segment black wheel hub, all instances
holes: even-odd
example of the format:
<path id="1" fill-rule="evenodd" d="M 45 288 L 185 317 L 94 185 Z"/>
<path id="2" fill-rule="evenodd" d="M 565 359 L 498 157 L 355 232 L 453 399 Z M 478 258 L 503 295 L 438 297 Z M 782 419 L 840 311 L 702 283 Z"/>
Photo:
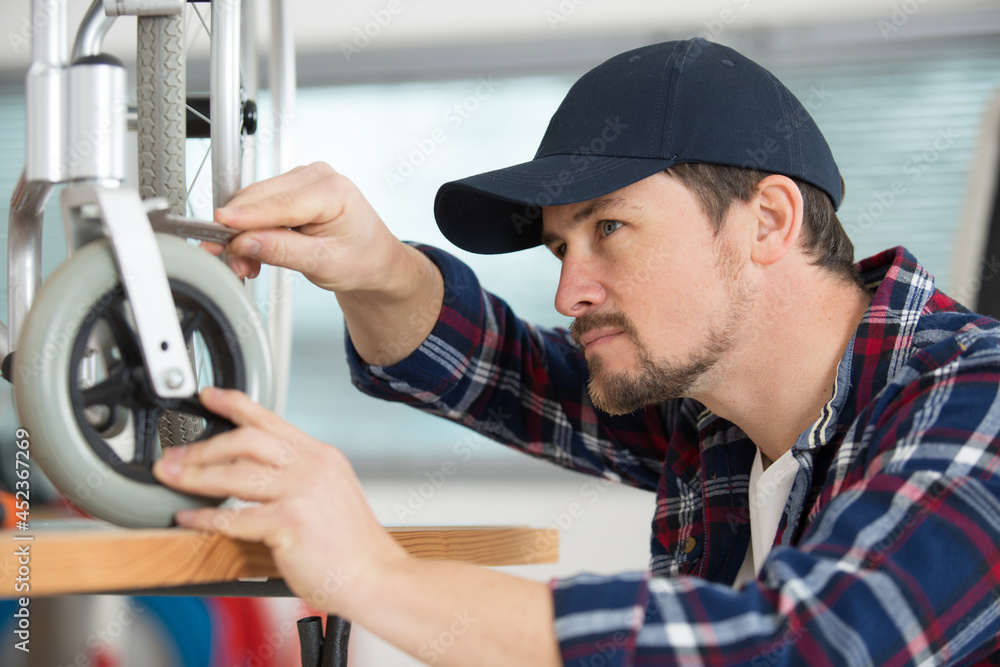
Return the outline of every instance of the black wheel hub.
<path id="1" fill-rule="evenodd" d="M 74 341 L 70 362 L 70 395 L 77 425 L 95 452 L 120 474 L 144 483 L 157 483 L 151 472 L 152 465 L 161 455 L 160 426 L 166 415 L 183 415 L 200 423 L 199 435 L 190 441 L 177 443 L 183 445 L 215 435 L 234 428 L 230 422 L 210 412 L 202 406 L 197 396 L 182 398 L 164 398 L 157 395 L 150 382 L 142 358 L 140 346 L 128 311 L 123 287 L 119 285 L 99 299 L 85 319 Z M 237 337 L 223 313 L 205 294 L 188 283 L 171 279 L 170 284 L 185 341 L 190 347 L 196 336 L 208 362 L 211 378 L 199 378 L 199 386 L 209 385 L 245 390 L 245 368 Z M 86 355 L 95 353 L 87 348 L 98 322 L 104 322 L 108 332 L 104 337 L 106 349 L 100 351 L 106 368 L 104 376 L 88 386 L 82 386 L 81 370 Z M 130 439 L 132 444 L 132 455 L 124 458 L 117 452 L 126 448 Z"/>

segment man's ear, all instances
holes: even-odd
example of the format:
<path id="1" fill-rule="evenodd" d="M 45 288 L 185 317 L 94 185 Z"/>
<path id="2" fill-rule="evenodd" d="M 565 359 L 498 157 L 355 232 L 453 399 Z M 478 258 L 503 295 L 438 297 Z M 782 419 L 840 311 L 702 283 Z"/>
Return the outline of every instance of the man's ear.
<path id="1" fill-rule="evenodd" d="M 751 257 L 754 262 L 763 265 L 773 264 L 779 260 L 798 243 L 802 225 L 804 208 L 802 195 L 798 187 L 790 178 L 780 175 L 769 175 L 758 183 L 758 192 L 751 202 L 751 209 L 756 219 L 756 226 Z"/>

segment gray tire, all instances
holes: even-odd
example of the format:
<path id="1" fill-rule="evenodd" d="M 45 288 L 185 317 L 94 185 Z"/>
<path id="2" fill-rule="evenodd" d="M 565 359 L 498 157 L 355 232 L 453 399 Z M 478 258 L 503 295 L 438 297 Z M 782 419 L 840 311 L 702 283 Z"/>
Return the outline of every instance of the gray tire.
<path id="1" fill-rule="evenodd" d="M 138 186 L 142 199 L 160 196 L 167 199 L 174 214 L 184 216 L 186 207 L 185 159 L 186 141 L 186 60 L 184 35 L 185 13 L 172 16 L 141 16 L 137 18 L 137 112 Z M 160 438 L 171 444 L 181 444 L 185 433 L 198 429 L 193 418 L 174 412 L 161 420 Z"/>
<path id="2" fill-rule="evenodd" d="M 145 199 L 156 196 L 166 197 L 174 214 L 185 215 L 186 65 L 184 35 L 184 13 L 173 16 L 139 17 L 137 33 L 137 106 L 138 176 L 140 196 Z"/>
<path id="3" fill-rule="evenodd" d="M 86 331 L 93 331 L 100 312 L 122 291 L 109 241 L 103 240 L 86 245 L 49 277 L 31 308 L 21 334 L 14 367 L 15 400 L 21 424 L 30 433 L 31 453 L 49 479 L 69 500 L 94 517 L 126 526 L 161 527 L 172 525 L 177 510 L 217 505 L 221 500 L 178 493 L 155 482 L 147 472 L 158 452 L 146 457 L 138 464 L 109 456 L 99 442 L 95 445 L 94 427 L 80 410 L 80 398 L 88 389 L 77 381 L 82 345 L 90 346 Z M 241 284 L 221 261 L 178 238 L 157 234 L 157 240 L 178 305 L 181 286 L 186 294 L 197 293 L 199 302 L 208 302 L 205 331 L 225 340 L 209 341 L 218 348 L 228 350 L 226 363 L 237 369 L 238 387 L 263 406 L 273 407 L 271 361 L 260 317 Z M 215 386 L 231 385 L 224 374 L 213 375 Z M 146 469 L 145 477 L 129 471 Z M 135 417 L 135 425 L 145 420 Z M 140 437 L 136 426 L 135 441 Z"/>

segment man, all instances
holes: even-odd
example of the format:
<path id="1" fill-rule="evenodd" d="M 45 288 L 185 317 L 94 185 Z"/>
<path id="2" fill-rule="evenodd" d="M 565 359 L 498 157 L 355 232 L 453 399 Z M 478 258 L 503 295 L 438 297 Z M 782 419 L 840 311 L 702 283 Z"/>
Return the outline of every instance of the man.
<path id="1" fill-rule="evenodd" d="M 307 598 L 340 573 L 327 608 L 365 626 L 408 652 L 441 665 L 950 664 L 1000 663 L 1000 489 L 998 452 L 1000 360 L 996 322 L 970 313 L 933 287 L 933 279 L 901 247 L 853 265 L 853 250 L 835 215 L 843 184 L 826 142 L 804 109 L 771 74 L 730 49 L 695 39 L 650 46 L 614 57 L 579 80 L 555 114 L 534 161 L 443 186 L 434 207 L 440 227 L 455 244 L 479 252 L 505 252 L 544 243 L 563 262 L 555 308 L 575 320 L 568 333 L 529 326 L 480 289 L 469 269 L 440 251 L 395 240 L 351 183 L 322 164 L 300 169 L 242 191 L 217 219 L 244 231 L 229 246 L 238 274 L 253 274 L 261 261 L 296 269 L 337 296 L 347 320 L 353 378 L 362 389 L 452 418 L 512 446 L 569 467 L 657 491 L 650 572 L 601 577 L 583 575 L 547 586 L 457 564 L 418 562 L 406 557 L 372 518 L 348 464 L 337 450 L 312 440 L 236 392 L 206 391 L 203 402 L 241 427 L 204 443 L 169 452 L 155 470 L 165 483 L 194 492 L 245 497 L 262 504 L 226 516 L 213 509 L 180 514 L 178 523 L 267 543 L 293 590 Z M 419 651 L 458 615 L 470 621 L 448 650 L 428 657 Z M 269 485 L 248 484 L 268 470 Z"/>

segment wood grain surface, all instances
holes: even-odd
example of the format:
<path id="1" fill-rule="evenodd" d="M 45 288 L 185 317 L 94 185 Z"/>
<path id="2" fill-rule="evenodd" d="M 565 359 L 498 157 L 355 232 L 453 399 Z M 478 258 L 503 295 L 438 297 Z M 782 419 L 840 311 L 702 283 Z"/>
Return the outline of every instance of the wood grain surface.
<path id="1" fill-rule="evenodd" d="M 164 587 L 215 582 L 226 582 L 255 577 L 280 578 L 267 548 L 258 543 L 249 543 L 183 529 L 123 529 L 85 521 L 70 528 L 58 526 L 21 531 L 0 531 L 0 597 L 26 597 Z M 522 527 L 486 526 L 482 527 L 412 527 L 387 529 L 408 552 L 418 558 L 462 561 L 487 566 L 551 563 L 558 559 L 559 530 Z"/>

